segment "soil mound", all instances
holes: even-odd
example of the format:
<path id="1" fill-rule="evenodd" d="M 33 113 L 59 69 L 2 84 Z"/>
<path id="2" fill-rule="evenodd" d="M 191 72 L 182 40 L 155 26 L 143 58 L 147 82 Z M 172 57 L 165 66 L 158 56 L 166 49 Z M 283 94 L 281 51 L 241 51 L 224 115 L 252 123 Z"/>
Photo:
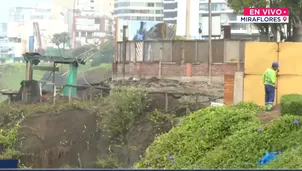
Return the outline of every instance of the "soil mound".
<path id="1" fill-rule="evenodd" d="M 12 109 L 17 113 L 23 112 L 25 117 L 21 121 L 20 128 L 18 132 L 18 142 L 15 149 L 21 152 L 20 162 L 25 166 L 32 168 L 127 168 L 131 168 L 139 159 L 144 153 L 147 147 L 153 142 L 155 137 L 170 130 L 177 120 L 175 115 L 161 113 L 163 106 L 156 104 L 158 97 L 151 98 L 151 103 L 149 107 L 144 106 L 143 110 L 139 111 L 135 108 L 130 108 L 126 110 L 118 111 L 125 108 L 125 102 L 132 104 L 139 104 L 138 101 L 119 98 L 123 95 L 116 96 L 116 95 L 95 101 L 86 101 L 67 103 L 61 103 L 45 105 L 21 105 L 12 107 L 8 106 L 5 113 L 10 113 Z M 131 113 L 136 112 L 139 114 L 134 119 L 132 125 L 125 127 L 121 126 L 121 130 L 125 130 L 121 134 L 114 136 L 110 130 L 113 123 L 109 122 L 108 117 L 112 118 L 111 122 L 126 122 L 120 118 L 125 118 L 125 112 Z M 22 118 L 18 115 L 15 120 Z M 112 163 L 112 159 L 116 160 L 116 163 Z M 180 104 L 171 104 L 172 107 Z M 141 100 L 141 97 L 136 98 Z"/>
<path id="2" fill-rule="evenodd" d="M 24 156 L 22 160 L 26 165 L 30 164 L 34 168 L 58 168 L 64 165 L 75 166 L 79 166 L 81 160 L 82 166 L 90 167 L 96 162 L 97 150 L 95 150 L 96 144 L 96 116 L 88 111 L 71 109 L 73 110 L 63 111 L 57 113 L 53 112 L 49 113 L 39 113 L 29 117 L 23 121 L 19 132 L 22 139 L 21 152 L 31 155 Z"/>

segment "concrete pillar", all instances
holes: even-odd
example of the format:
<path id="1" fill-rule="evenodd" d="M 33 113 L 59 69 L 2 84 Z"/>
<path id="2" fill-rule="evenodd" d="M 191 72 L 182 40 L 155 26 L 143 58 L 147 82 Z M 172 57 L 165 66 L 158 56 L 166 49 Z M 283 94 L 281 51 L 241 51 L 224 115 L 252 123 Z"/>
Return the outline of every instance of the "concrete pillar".
<path id="1" fill-rule="evenodd" d="M 243 101 L 244 85 L 244 72 L 242 72 L 238 71 L 240 72 L 235 72 L 234 85 L 234 97 L 233 95 L 234 99 L 232 100 L 234 100 L 234 104 L 236 104 L 242 101 Z"/>

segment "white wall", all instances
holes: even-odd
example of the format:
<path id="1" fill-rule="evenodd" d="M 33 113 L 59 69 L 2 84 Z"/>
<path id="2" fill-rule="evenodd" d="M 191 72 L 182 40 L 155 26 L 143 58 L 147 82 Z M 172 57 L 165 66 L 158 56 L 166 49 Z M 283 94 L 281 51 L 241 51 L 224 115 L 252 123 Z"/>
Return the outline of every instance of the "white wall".
<path id="1" fill-rule="evenodd" d="M 193 38 L 198 38 L 199 36 L 198 30 L 199 28 L 199 0 L 191 0 L 190 9 L 190 37 Z M 186 9 L 187 5 L 186 0 L 177 0 L 178 6 L 177 13 L 178 11 L 177 18 L 177 30 L 176 34 L 180 36 L 185 36 L 186 34 Z"/>
<path id="2" fill-rule="evenodd" d="M 177 29 L 176 34 L 180 36 L 185 36 L 186 32 L 186 0 L 177 0 L 178 5 L 177 12 Z"/>
<path id="3" fill-rule="evenodd" d="M 191 0 L 190 17 L 190 22 L 191 20 L 190 27 L 190 37 L 194 38 L 198 38 L 199 36 L 199 31 L 198 33 L 199 25 L 199 0 Z"/>

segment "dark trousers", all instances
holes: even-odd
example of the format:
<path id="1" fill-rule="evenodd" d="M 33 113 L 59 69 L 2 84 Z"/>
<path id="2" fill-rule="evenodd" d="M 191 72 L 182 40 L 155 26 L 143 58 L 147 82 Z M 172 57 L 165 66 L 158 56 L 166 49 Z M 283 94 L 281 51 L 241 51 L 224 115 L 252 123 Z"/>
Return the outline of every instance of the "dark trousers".
<path id="1" fill-rule="evenodd" d="M 273 105 L 275 98 L 275 87 L 271 85 L 265 85 L 265 104 L 268 106 L 273 106 Z"/>

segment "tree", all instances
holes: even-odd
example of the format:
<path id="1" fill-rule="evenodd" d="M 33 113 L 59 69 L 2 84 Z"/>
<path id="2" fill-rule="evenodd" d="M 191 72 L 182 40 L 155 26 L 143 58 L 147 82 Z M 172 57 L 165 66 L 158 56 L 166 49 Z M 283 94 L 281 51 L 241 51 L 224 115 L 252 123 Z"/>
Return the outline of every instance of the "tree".
<path id="1" fill-rule="evenodd" d="M 52 43 L 54 43 L 59 49 L 60 47 L 60 45 L 63 44 L 63 49 L 65 50 L 66 43 L 69 42 L 70 42 L 70 38 L 68 33 L 67 32 L 63 32 L 61 33 L 57 33 L 53 35 L 52 39 Z"/>
<path id="2" fill-rule="evenodd" d="M 289 23 L 287 25 L 288 35 L 290 39 L 288 40 L 296 42 L 302 42 L 302 0 L 281 0 L 280 3 L 282 7 L 286 7 L 290 9 Z M 293 30 L 292 35 L 290 32 L 291 28 Z"/>
<path id="3" fill-rule="evenodd" d="M 83 45 L 85 46 L 81 46 L 72 50 L 72 57 L 80 57 L 78 56 L 86 57 L 88 54 L 88 56 L 92 54 L 91 53 L 96 53 L 97 51 L 97 47 L 94 45 Z M 89 51 L 90 53 L 88 53 Z"/>
<path id="4" fill-rule="evenodd" d="M 107 42 L 100 46 L 100 50 L 94 55 L 92 59 L 91 66 L 99 66 L 100 64 L 107 63 L 112 63 L 114 60 L 114 41 L 111 41 L 111 40 Z"/>
<path id="5" fill-rule="evenodd" d="M 258 8 L 256 7 L 262 8 L 267 6 L 268 4 L 267 0 L 228 0 L 228 6 L 234 9 L 235 13 L 237 14 L 241 14 L 243 13 L 243 9 L 246 8 L 253 7 Z M 265 24 L 265 23 L 263 24 L 255 24 L 258 30 L 261 35 L 266 35 L 268 38 L 269 30 L 269 24 Z"/>

